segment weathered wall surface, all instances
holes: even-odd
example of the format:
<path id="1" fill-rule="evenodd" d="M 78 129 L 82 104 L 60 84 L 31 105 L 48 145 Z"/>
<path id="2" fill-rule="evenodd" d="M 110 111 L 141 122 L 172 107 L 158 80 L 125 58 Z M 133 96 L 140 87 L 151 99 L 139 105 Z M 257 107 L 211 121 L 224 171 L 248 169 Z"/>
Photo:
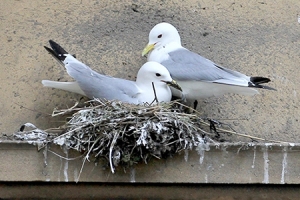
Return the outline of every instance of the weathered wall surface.
<path id="1" fill-rule="evenodd" d="M 128 1 L 124 2 L 114 1 L 74 1 L 70 2 L 52 1 L 18 1 L 2 0 L 0 4 L 0 39 L 1 43 L 0 56 L 1 78 L 0 131 L 6 133 L 11 133 L 17 130 L 22 123 L 31 122 L 41 128 L 49 128 L 61 124 L 60 119 L 52 119 L 49 115 L 55 106 L 62 108 L 72 104 L 81 97 L 67 92 L 42 87 L 41 80 L 45 79 L 65 81 L 72 80 L 65 71 L 43 48 L 49 39 L 53 39 L 94 69 L 109 75 L 133 80 L 140 66 L 145 62 L 146 58 L 141 57 L 141 52 L 148 41 L 148 33 L 155 24 L 164 21 L 170 22 L 177 27 L 181 35 L 184 46 L 222 65 L 249 75 L 261 75 L 273 79 L 269 86 L 274 87 L 278 91 L 261 91 L 261 94 L 254 97 L 247 97 L 235 95 L 228 95 L 223 97 L 207 99 L 200 103 L 201 110 L 204 116 L 209 116 L 233 124 L 235 129 L 240 132 L 268 138 L 295 142 L 300 140 L 299 127 L 299 92 L 299 33 L 300 25 L 298 20 L 300 1 L 242 1 L 238 3 L 229 0 L 225 1 L 147 1 Z"/>
<path id="2" fill-rule="evenodd" d="M 91 157 L 83 162 L 84 158 L 80 153 L 72 151 L 67 151 L 55 146 L 50 146 L 48 151 L 37 152 L 35 147 L 27 144 L 2 144 L 0 148 L 0 158 L 2 161 L 0 164 L 0 181 L 35 181 L 58 182 L 114 182 L 165 183 L 261 183 L 284 184 L 299 183 L 299 144 L 292 146 L 286 145 L 282 146 L 267 144 L 262 144 L 257 146 L 245 145 L 231 145 L 227 144 L 218 146 L 211 146 L 210 151 L 205 151 L 199 154 L 195 151 L 183 152 L 171 158 L 158 160 L 154 158 L 149 160 L 148 164 L 139 164 L 130 169 L 125 170 L 121 167 L 117 167 L 115 173 L 112 174 L 108 165 L 101 161 L 94 163 L 95 158 Z"/>

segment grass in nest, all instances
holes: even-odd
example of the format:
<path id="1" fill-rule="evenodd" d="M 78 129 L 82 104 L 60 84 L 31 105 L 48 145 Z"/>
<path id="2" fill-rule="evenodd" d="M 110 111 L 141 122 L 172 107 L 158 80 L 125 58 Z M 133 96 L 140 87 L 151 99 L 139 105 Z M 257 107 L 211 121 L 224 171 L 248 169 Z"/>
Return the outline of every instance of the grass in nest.
<path id="1" fill-rule="evenodd" d="M 183 113 L 185 106 L 177 101 L 152 105 L 147 104 L 143 105 L 138 105 L 128 104 L 117 101 L 110 101 L 95 99 L 85 103 L 81 108 L 77 102 L 72 108 L 53 111 L 52 116 L 57 116 L 61 115 L 69 118 L 68 122 L 60 128 L 54 129 L 42 130 L 35 128 L 31 131 L 24 132 L 22 130 L 14 135 L 15 138 L 29 141 L 37 141 L 41 148 L 49 144 L 55 144 L 70 149 L 82 152 L 84 157 L 81 172 L 85 162 L 91 158 L 99 159 L 104 158 L 113 174 L 118 166 L 126 168 L 138 163 L 147 163 L 150 159 L 154 157 L 158 159 L 167 158 L 183 150 L 190 150 L 195 149 L 200 153 L 205 150 L 209 150 L 209 143 L 217 143 L 222 142 L 220 133 L 233 134 L 255 140 L 267 141 L 265 139 L 238 133 L 229 128 L 222 128 L 222 124 L 214 120 L 198 117 L 201 115 L 196 111 L 191 114 Z"/>
<path id="2" fill-rule="evenodd" d="M 194 147 L 207 148 L 207 140 L 212 140 L 206 136 L 212 134 L 201 128 L 203 120 L 196 115 L 183 113 L 179 102 L 162 103 L 154 105 L 136 105 L 128 104 L 116 101 L 106 101 L 95 99 L 86 103 L 89 104 L 81 109 L 76 106 L 69 109 L 63 110 L 55 110 L 52 116 L 63 115 L 75 111 L 70 120 L 66 123 L 63 134 L 53 138 L 52 142 L 59 145 L 85 153 L 86 160 L 92 155 L 96 158 L 104 158 L 108 161 L 111 171 L 114 172 L 116 166 L 129 167 L 134 164 L 142 162 L 147 163 L 152 156 L 159 159 L 169 157 L 182 150 L 189 149 L 193 149 Z"/>

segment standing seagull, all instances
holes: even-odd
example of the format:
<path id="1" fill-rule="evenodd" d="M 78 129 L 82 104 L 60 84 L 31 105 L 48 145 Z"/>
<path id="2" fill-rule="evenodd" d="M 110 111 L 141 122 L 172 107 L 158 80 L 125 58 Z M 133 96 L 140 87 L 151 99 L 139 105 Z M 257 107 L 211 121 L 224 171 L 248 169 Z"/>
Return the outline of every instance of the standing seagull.
<path id="1" fill-rule="evenodd" d="M 96 98 L 111 100 L 118 100 L 124 102 L 135 104 L 150 103 L 154 101 L 155 97 L 154 91 L 152 83 L 154 84 L 155 91 L 158 102 L 167 102 L 171 100 L 171 92 L 168 85 L 180 89 L 179 85 L 172 79 L 167 69 L 157 62 L 148 62 L 143 65 L 138 72 L 136 81 L 132 81 L 108 76 L 97 73 L 86 65 L 77 60 L 76 58 L 67 52 L 59 45 L 51 40 L 49 42 L 52 49 L 45 47 L 48 52 L 62 64 L 65 66 L 68 74 L 76 80 L 75 82 L 60 82 L 47 80 L 43 80 L 42 83 L 45 86 L 64 90 L 80 94 L 86 96 L 91 99 Z"/>
<path id="2" fill-rule="evenodd" d="M 215 96 L 220 96 L 227 93 L 233 93 L 247 95 L 251 95 L 258 94 L 258 91 L 254 88 L 260 88 L 273 89 L 269 87 L 261 85 L 260 84 L 269 82 L 270 78 L 260 77 L 249 77 L 239 72 L 222 67 L 207 59 L 181 46 L 181 40 L 178 32 L 174 26 L 168 23 L 160 23 L 153 27 L 149 34 L 149 43 L 144 49 L 142 53 L 143 56 L 149 53 L 148 57 L 148 61 L 154 61 L 162 64 L 168 69 L 173 79 L 175 79 L 182 88 L 183 94 L 190 104 L 193 100 Z M 181 94 L 177 91 L 172 90 L 173 96 L 181 97 Z"/>

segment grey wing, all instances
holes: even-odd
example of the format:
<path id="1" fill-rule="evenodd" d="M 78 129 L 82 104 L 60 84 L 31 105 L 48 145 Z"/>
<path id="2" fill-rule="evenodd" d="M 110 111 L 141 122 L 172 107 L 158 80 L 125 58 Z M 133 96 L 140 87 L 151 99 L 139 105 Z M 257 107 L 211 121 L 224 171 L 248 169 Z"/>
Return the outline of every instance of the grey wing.
<path id="1" fill-rule="evenodd" d="M 74 78 L 78 83 L 81 89 L 83 90 L 87 97 L 91 98 L 100 98 L 110 100 L 118 100 L 129 103 L 133 103 L 137 104 L 138 102 L 137 96 L 140 92 L 138 87 L 136 86 L 135 82 L 123 79 L 116 78 L 100 74 L 91 69 L 84 64 L 78 61 L 79 62 L 69 62 L 66 66 L 68 74 Z"/>
<path id="2" fill-rule="evenodd" d="M 213 62 L 195 53 L 183 48 L 169 53 L 169 59 L 162 62 L 161 64 L 165 66 L 169 71 L 172 77 L 175 79 L 183 81 L 193 80 L 196 81 L 202 81 L 222 83 L 231 84 L 238 84 L 247 85 L 249 77 L 241 73 L 222 67 L 217 65 Z"/>

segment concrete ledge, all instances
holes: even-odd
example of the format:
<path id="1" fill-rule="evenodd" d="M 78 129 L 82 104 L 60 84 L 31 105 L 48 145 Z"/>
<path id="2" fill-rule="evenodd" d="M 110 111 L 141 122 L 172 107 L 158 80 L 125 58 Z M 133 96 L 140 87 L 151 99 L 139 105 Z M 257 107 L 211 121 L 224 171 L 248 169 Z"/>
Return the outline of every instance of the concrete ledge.
<path id="1" fill-rule="evenodd" d="M 199 154 L 195 151 L 184 152 L 166 160 L 157 160 L 153 158 L 148 164 L 140 164 L 124 172 L 122 168 L 117 168 L 116 174 L 112 174 L 107 166 L 100 162 L 95 165 L 92 157 L 90 162 L 85 162 L 79 181 L 80 182 L 133 182 L 148 183 L 152 182 L 169 183 L 269 183 L 284 184 L 299 183 L 300 169 L 300 144 L 288 144 L 284 145 L 268 143 L 264 144 L 246 143 L 225 143 L 218 145 L 211 145 L 209 151 L 204 151 Z M 0 181 L 30 181 L 63 182 L 73 182 L 78 180 L 79 175 L 82 165 L 82 158 L 80 153 L 70 150 L 66 151 L 57 146 L 51 146 L 38 152 L 35 146 L 21 142 L 17 143 L 9 142 L 2 142 L 0 145 Z M 54 152 L 62 156 L 60 157 L 54 154 Z"/>

